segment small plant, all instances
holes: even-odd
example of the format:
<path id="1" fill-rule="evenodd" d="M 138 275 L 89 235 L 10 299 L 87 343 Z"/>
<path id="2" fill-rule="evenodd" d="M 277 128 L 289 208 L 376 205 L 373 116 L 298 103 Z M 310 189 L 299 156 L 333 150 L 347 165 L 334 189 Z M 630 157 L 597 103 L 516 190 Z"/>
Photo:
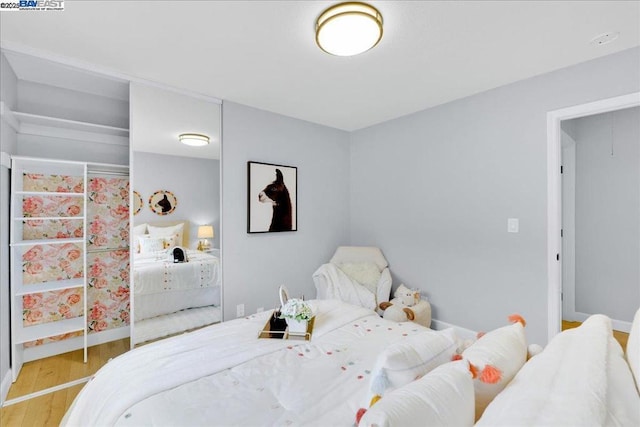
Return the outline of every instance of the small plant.
<path id="1" fill-rule="evenodd" d="M 307 321 L 313 317 L 313 312 L 311 307 L 308 303 L 301 299 L 292 298 L 287 301 L 281 309 L 281 313 L 280 317 L 294 319 L 298 321 Z"/>

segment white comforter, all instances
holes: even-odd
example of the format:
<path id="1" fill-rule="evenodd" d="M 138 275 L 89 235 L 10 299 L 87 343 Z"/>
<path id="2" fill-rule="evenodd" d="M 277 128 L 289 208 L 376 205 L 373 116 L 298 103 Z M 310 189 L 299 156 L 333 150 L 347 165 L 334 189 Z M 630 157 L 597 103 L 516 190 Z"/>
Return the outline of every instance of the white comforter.
<path id="1" fill-rule="evenodd" d="M 143 255 L 137 254 L 134 260 L 133 275 L 134 291 L 136 295 L 142 295 L 158 293 L 169 291 L 186 290 L 217 286 L 219 281 L 219 259 L 212 255 L 197 251 L 188 250 L 188 256 L 189 262 L 181 263 L 173 263 L 164 252 L 160 255 L 156 254 Z"/>
<path id="2" fill-rule="evenodd" d="M 335 301 L 314 301 L 318 313 L 311 342 L 256 338 L 271 312 L 227 322 L 139 348 L 115 359 L 102 368 L 80 393 L 63 421 L 63 425 L 248 425 L 353 425 L 357 408 L 368 405 L 370 375 L 379 352 L 391 343 L 417 333 L 439 333 L 411 323 L 392 323 L 380 318 L 369 310 Z"/>
<path id="3" fill-rule="evenodd" d="M 319 278 L 323 279 L 322 282 L 326 288 L 322 290 L 322 296 L 319 292 L 319 298 L 328 299 L 335 299 L 375 310 L 377 307 L 376 295 L 362 285 L 345 274 L 342 270 L 332 263 L 323 264 L 313 275 L 314 279 Z"/>

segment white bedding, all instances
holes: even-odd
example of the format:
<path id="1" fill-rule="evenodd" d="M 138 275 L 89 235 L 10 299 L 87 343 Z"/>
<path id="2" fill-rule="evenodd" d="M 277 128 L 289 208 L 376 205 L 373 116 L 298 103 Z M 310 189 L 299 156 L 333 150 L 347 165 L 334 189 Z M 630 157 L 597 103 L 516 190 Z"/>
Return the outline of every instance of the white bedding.
<path id="1" fill-rule="evenodd" d="M 439 333 L 412 323 L 393 323 L 382 319 L 370 310 L 335 301 L 313 301 L 318 313 L 311 342 L 256 338 L 271 312 L 266 312 L 202 329 L 194 332 L 138 348 L 115 359 L 102 368 L 80 393 L 63 421 L 63 425 L 344 425 L 353 426 L 358 408 L 367 406 L 370 398 L 369 381 L 378 354 L 389 344 L 417 333 Z"/>
<path id="2" fill-rule="evenodd" d="M 336 265 L 332 263 L 328 263 L 323 265 L 313 274 L 314 280 L 319 280 L 323 284 L 322 289 L 318 289 L 318 298 L 325 299 L 335 299 L 375 310 L 377 307 L 376 295 L 364 286 L 349 277 Z"/>
<path id="3" fill-rule="evenodd" d="M 622 350 L 612 336 L 610 319 L 602 315 L 593 315 L 578 328 L 565 331 L 552 339 L 544 351 L 527 362 L 511 382 L 494 400 L 487 408 L 477 425 L 483 426 L 640 426 L 640 399 L 634 388 L 629 369 L 622 357 Z"/>
<path id="4" fill-rule="evenodd" d="M 135 301 L 134 320 L 138 321 L 189 308 L 220 304 L 220 289 L 219 285 L 220 267 L 218 258 L 202 252 L 188 250 L 188 263 L 173 263 L 164 253 L 147 255 L 137 254 L 134 260 L 133 271 L 134 295 Z"/>

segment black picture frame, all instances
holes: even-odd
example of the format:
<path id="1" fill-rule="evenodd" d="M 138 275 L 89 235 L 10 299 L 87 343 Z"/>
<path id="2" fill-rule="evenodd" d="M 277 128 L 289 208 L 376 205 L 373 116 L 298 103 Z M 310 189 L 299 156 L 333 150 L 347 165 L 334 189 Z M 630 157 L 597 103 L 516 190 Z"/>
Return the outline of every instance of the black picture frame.
<path id="1" fill-rule="evenodd" d="M 298 186 L 297 179 L 297 167 L 252 161 L 247 161 L 247 168 L 248 177 L 247 182 L 247 233 L 251 234 L 258 233 L 263 233 L 297 231 L 298 220 L 297 211 L 297 190 Z"/>

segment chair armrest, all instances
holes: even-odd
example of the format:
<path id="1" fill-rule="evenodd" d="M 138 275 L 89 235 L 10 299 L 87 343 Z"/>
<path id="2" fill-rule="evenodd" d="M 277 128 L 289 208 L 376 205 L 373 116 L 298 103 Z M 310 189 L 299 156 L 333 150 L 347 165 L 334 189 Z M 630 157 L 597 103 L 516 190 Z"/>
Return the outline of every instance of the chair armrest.
<path id="1" fill-rule="evenodd" d="M 376 297 L 377 309 L 378 314 L 382 315 L 383 311 L 379 309 L 379 304 L 382 302 L 388 302 L 390 299 L 390 293 L 392 284 L 392 280 L 389 268 L 385 268 L 382 272 L 377 287 Z"/>

